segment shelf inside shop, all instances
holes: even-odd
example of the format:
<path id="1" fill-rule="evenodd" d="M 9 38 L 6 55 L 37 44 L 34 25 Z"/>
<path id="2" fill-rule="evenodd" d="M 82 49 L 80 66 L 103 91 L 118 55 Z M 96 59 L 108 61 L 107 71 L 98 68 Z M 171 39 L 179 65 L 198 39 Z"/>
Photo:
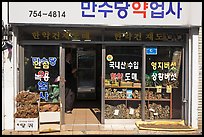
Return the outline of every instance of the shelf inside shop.
<path id="1" fill-rule="evenodd" d="M 154 89 L 158 87 L 144 87 L 150 89 Z M 166 87 L 161 87 L 162 89 L 166 89 Z M 171 87 L 174 88 L 179 88 L 177 87 Z"/>
<path id="2" fill-rule="evenodd" d="M 134 88 L 137 89 L 142 87 L 138 87 L 128 86 L 105 86 L 105 88 Z"/>
<path id="3" fill-rule="evenodd" d="M 145 99 L 145 101 L 170 101 L 170 99 Z M 107 100 L 131 100 L 136 101 L 134 100 L 141 101 L 141 99 L 121 99 L 111 98 L 113 99 L 109 98 L 111 99 L 104 99 Z"/>

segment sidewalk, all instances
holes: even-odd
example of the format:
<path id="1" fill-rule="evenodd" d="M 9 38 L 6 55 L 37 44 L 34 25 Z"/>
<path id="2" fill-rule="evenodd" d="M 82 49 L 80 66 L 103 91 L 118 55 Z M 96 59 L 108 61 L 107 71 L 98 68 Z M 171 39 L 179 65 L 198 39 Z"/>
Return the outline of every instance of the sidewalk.
<path id="1" fill-rule="evenodd" d="M 69 128 L 65 127 L 68 125 L 63 125 L 62 128 L 63 129 L 59 132 L 42 133 L 36 132 L 23 132 L 7 130 L 2 131 L 2 135 L 202 135 L 201 131 L 181 131 L 183 132 L 177 131 L 157 131 L 143 130 L 139 130 L 136 125 L 130 124 L 122 124 L 124 125 L 118 124 L 108 124 L 104 125 L 100 124 L 101 125 L 80 125 L 76 126 L 76 125 L 74 126 L 78 128 L 67 129 Z M 86 127 L 86 131 L 84 127 L 83 129 L 81 128 L 85 126 Z"/>

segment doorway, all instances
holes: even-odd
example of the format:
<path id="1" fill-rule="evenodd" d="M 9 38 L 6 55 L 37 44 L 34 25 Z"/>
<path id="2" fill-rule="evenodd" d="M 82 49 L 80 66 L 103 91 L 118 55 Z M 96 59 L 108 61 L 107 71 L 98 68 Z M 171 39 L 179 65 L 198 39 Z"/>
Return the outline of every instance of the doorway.
<path id="1" fill-rule="evenodd" d="M 78 44 L 74 45 L 63 45 L 64 51 L 65 54 L 67 51 L 71 51 L 72 59 L 72 63 L 74 68 L 77 68 L 76 75 L 75 73 L 77 83 L 76 86 L 77 91 L 75 95 L 74 107 L 71 114 L 64 113 L 64 124 L 78 125 L 85 124 L 100 124 L 101 122 L 101 75 L 102 69 L 101 62 L 101 45 L 93 45 Z M 65 64 L 65 59 L 64 61 L 62 60 Z"/>

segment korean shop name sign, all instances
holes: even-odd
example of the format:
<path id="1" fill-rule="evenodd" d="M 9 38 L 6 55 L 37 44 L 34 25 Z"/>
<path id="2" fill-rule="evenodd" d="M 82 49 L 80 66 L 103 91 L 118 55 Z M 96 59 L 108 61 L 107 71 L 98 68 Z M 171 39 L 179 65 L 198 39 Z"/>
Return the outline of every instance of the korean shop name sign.
<path id="1" fill-rule="evenodd" d="M 140 29 L 140 30 L 135 29 L 134 31 L 133 29 L 130 31 L 125 31 L 121 30 L 115 31 L 117 30 L 111 30 L 105 31 L 104 36 L 104 41 L 129 41 L 129 42 L 134 41 L 138 41 L 139 42 L 144 41 L 149 41 L 168 42 L 184 42 L 186 39 L 186 32 L 178 32 L 171 30 L 171 32 L 167 31 L 161 31 L 153 30 L 145 31 Z M 90 31 L 92 30 L 83 31 L 73 30 L 69 32 L 59 31 L 55 30 L 49 31 L 47 30 L 37 29 L 31 31 L 25 32 L 27 31 L 22 31 L 22 37 L 20 37 L 24 40 L 55 40 L 78 41 L 102 41 L 102 33 L 100 30 Z"/>
<path id="2" fill-rule="evenodd" d="M 177 26 L 190 25 L 197 26 L 201 26 L 202 14 L 202 2 L 59 2 L 20 2 L 22 3 L 14 2 L 9 2 L 9 23 L 29 23 L 33 24 L 37 23 L 44 24 L 86 24 L 103 25 L 114 26 L 137 25 L 158 25 Z"/>

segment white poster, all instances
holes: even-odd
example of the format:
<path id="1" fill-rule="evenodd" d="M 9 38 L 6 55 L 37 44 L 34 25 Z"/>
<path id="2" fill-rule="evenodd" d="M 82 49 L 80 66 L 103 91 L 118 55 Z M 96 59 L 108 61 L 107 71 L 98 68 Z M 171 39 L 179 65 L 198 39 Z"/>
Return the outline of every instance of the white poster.
<path id="1" fill-rule="evenodd" d="M 15 131 L 38 131 L 38 118 L 15 118 Z"/>

